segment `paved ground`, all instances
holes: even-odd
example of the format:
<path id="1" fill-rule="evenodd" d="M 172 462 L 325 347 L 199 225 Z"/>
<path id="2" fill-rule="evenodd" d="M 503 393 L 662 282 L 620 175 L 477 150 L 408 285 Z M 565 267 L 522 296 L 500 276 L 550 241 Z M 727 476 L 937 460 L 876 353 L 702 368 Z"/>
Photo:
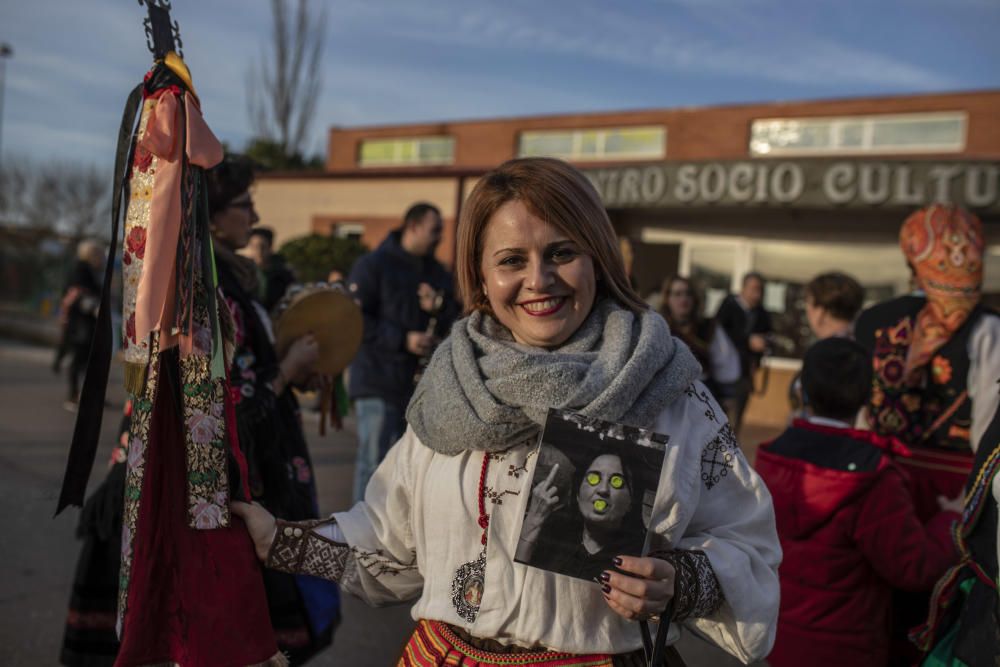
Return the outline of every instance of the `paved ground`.
<path id="1" fill-rule="evenodd" d="M 52 519 L 75 417 L 61 407 L 64 385 L 50 370 L 51 351 L 0 340 L 0 550 L 0 560 L 4 565 L 4 575 L 0 580 L 0 652 L 7 667 L 57 665 L 70 584 L 79 546 L 73 535 L 78 512 L 73 508 Z M 408 607 L 373 609 L 348 596 L 344 603 L 344 620 L 336 635 L 333 647 L 309 664 L 320 666 L 345 665 L 392 665 L 413 626 Z M 319 438 L 314 418 L 306 422 L 321 497 L 320 506 L 326 513 L 348 506 L 354 457 L 354 434 L 349 423 L 344 431 Z M 103 467 L 109 456 L 124 397 L 117 367 L 112 374 L 100 448 L 91 482 L 93 488 L 103 477 Z M 690 635 L 682 641 L 681 650 L 691 667 L 737 665 L 733 659 Z"/>

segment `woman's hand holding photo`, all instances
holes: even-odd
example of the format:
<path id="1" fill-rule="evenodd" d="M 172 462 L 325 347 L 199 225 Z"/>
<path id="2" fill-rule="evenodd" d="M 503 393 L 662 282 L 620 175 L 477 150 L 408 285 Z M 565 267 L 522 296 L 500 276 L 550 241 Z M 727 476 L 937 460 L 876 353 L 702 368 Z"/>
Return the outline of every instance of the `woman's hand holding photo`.
<path id="1" fill-rule="evenodd" d="M 615 567 L 626 574 L 606 570 L 601 576 L 602 589 L 606 602 L 611 609 L 628 620 L 644 620 L 655 617 L 664 612 L 675 592 L 675 569 L 671 563 L 660 558 L 619 556 L 614 561 Z"/>

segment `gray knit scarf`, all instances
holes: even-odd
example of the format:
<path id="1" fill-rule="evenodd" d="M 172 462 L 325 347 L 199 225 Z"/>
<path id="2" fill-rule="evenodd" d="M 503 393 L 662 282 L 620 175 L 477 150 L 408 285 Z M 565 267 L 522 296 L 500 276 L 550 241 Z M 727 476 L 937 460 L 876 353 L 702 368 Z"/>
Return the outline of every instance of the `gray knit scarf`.
<path id="1" fill-rule="evenodd" d="M 649 310 L 637 315 L 608 298 L 597 304 L 579 329 L 561 347 L 550 350 L 515 343 L 510 331 L 488 315 L 478 311 L 455 324 L 450 335 L 435 352 L 407 409 L 407 420 L 423 444 L 440 453 L 453 456 L 466 450 L 502 451 L 536 436 L 550 408 L 565 408 L 610 421 L 614 421 L 648 429 L 660 413 L 702 374 L 699 364 L 685 345 L 672 337 L 663 317 Z"/>

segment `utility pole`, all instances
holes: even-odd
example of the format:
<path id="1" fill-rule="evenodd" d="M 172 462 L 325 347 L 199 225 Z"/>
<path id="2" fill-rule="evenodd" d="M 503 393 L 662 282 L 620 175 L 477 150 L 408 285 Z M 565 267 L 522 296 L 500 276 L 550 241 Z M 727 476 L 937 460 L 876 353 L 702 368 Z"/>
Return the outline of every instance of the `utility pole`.
<path id="1" fill-rule="evenodd" d="M 5 75 L 6 60 L 13 55 L 13 49 L 8 43 L 0 43 L 0 167 L 2 167 L 2 132 L 3 110 Z"/>

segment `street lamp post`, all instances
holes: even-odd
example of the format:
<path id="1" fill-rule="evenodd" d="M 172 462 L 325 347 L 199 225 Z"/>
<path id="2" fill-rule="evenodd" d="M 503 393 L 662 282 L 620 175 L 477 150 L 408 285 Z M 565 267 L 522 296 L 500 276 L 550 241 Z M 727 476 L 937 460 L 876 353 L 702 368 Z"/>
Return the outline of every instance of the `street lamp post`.
<path id="1" fill-rule="evenodd" d="M 8 43 L 0 43 L 0 167 L 2 167 L 2 131 L 3 111 L 4 93 L 5 75 L 6 59 L 13 55 L 13 49 Z"/>

